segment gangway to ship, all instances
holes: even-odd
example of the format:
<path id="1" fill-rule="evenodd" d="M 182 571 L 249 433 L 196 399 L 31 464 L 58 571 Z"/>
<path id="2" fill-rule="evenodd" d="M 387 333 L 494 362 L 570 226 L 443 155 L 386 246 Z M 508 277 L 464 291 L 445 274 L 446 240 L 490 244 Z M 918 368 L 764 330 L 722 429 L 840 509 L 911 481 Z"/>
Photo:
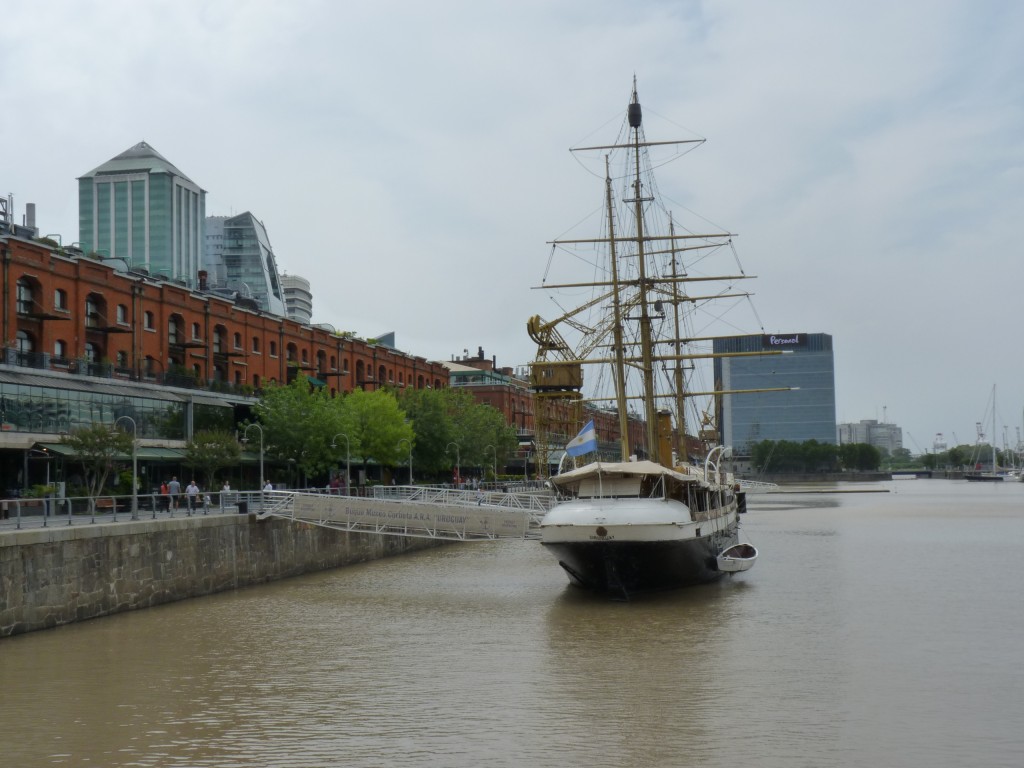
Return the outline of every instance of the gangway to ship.
<path id="1" fill-rule="evenodd" d="M 770 482 L 741 479 L 738 482 L 742 491 L 749 494 L 764 493 L 771 492 L 778 488 L 778 484 Z"/>
<path id="2" fill-rule="evenodd" d="M 342 531 L 457 541 L 484 541 L 509 538 L 524 539 L 539 539 L 538 525 L 552 504 L 553 498 L 549 491 L 526 492 L 479 491 L 423 486 L 375 487 L 372 498 L 301 491 L 268 491 L 256 519 L 278 518 L 316 525 Z"/>

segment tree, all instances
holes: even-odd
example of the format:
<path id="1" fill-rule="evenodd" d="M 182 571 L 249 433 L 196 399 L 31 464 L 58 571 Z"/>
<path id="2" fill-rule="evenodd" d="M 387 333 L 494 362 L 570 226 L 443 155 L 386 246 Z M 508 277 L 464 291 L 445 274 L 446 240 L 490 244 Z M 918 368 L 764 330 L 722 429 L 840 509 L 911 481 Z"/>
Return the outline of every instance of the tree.
<path id="1" fill-rule="evenodd" d="M 394 466 L 406 453 L 398 444 L 405 439 L 414 444 L 414 428 L 409 424 L 394 395 L 389 392 L 381 390 L 369 392 L 359 388 L 344 396 L 341 402 L 341 423 L 345 425 L 350 439 L 357 443 L 364 465 L 371 458 L 384 465 Z"/>
<path id="2" fill-rule="evenodd" d="M 419 474 L 434 475 L 451 466 L 450 459 L 445 453 L 447 444 L 457 441 L 449 411 L 448 389 L 407 389 L 402 394 L 400 404 L 412 424 L 415 435 L 414 444 L 414 457 Z"/>
<path id="3" fill-rule="evenodd" d="M 425 474 L 436 474 L 453 467 L 458 459 L 462 466 L 490 467 L 493 460 L 500 467 L 518 448 L 518 438 L 514 427 L 507 425 L 501 412 L 489 405 L 478 403 L 467 391 L 448 388 L 439 390 L 424 389 L 408 390 L 402 395 L 400 404 L 415 429 L 415 455 L 417 464 Z M 459 448 L 458 453 L 448 451 L 448 446 L 454 442 Z"/>
<path id="4" fill-rule="evenodd" d="M 300 377 L 286 386 L 271 386 L 266 389 L 261 400 L 254 409 L 264 430 L 265 454 L 288 463 L 305 476 L 321 472 L 331 464 L 332 454 L 328 449 L 332 434 L 343 430 L 338 427 L 340 420 L 340 398 L 331 398 L 325 388 L 311 388 L 305 377 Z"/>
<path id="5" fill-rule="evenodd" d="M 73 454 L 83 467 L 86 483 L 87 493 L 91 500 L 101 493 L 115 462 L 131 454 L 135 435 L 120 429 L 112 429 L 101 422 L 86 427 L 75 429 L 61 438 L 61 443 L 72 449 Z"/>
<path id="6" fill-rule="evenodd" d="M 215 477 L 217 472 L 225 467 L 237 464 L 240 458 L 241 450 L 234 433 L 223 430 L 199 430 L 185 445 L 185 464 L 194 470 L 201 470 L 205 489 L 212 490 L 215 486 Z"/>

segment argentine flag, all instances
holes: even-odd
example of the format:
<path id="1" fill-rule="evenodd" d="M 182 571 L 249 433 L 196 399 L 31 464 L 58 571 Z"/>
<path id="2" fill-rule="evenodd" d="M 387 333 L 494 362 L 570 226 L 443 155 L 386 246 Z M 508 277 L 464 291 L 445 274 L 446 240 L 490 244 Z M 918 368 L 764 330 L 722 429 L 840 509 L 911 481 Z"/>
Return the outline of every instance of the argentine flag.
<path id="1" fill-rule="evenodd" d="M 587 453 L 596 451 L 598 447 L 596 433 L 593 420 L 590 420 L 583 428 L 576 437 L 571 440 L 566 446 L 566 452 L 569 456 L 576 457 Z"/>

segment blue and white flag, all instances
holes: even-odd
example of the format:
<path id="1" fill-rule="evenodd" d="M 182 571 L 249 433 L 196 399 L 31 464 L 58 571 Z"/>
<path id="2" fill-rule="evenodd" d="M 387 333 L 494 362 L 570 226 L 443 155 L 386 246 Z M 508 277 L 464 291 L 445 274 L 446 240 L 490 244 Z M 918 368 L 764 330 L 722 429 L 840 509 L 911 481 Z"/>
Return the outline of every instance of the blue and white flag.
<path id="1" fill-rule="evenodd" d="M 566 452 L 569 456 L 576 457 L 587 453 L 596 451 L 598 447 L 596 432 L 593 420 L 590 420 L 582 429 L 577 436 L 570 441 L 566 446 Z"/>

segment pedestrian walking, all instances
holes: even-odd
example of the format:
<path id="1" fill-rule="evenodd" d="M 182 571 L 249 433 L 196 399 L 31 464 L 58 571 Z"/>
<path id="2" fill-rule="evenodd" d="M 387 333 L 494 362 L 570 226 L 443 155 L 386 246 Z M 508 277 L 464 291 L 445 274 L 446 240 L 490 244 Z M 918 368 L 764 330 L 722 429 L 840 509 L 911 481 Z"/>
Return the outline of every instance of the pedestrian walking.
<path id="1" fill-rule="evenodd" d="M 198 497 L 199 489 L 194 479 L 192 479 L 186 489 L 187 505 L 190 512 L 196 508 L 196 504 Z"/>
<path id="2" fill-rule="evenodd" d="M 171 480 L 168 484 L 168 491 L 171 505 L 173 509 L 178 509 L 179 498 L 181 490 L 180 484 L 176 477 L 177 476 L 172 476 Z"/>

